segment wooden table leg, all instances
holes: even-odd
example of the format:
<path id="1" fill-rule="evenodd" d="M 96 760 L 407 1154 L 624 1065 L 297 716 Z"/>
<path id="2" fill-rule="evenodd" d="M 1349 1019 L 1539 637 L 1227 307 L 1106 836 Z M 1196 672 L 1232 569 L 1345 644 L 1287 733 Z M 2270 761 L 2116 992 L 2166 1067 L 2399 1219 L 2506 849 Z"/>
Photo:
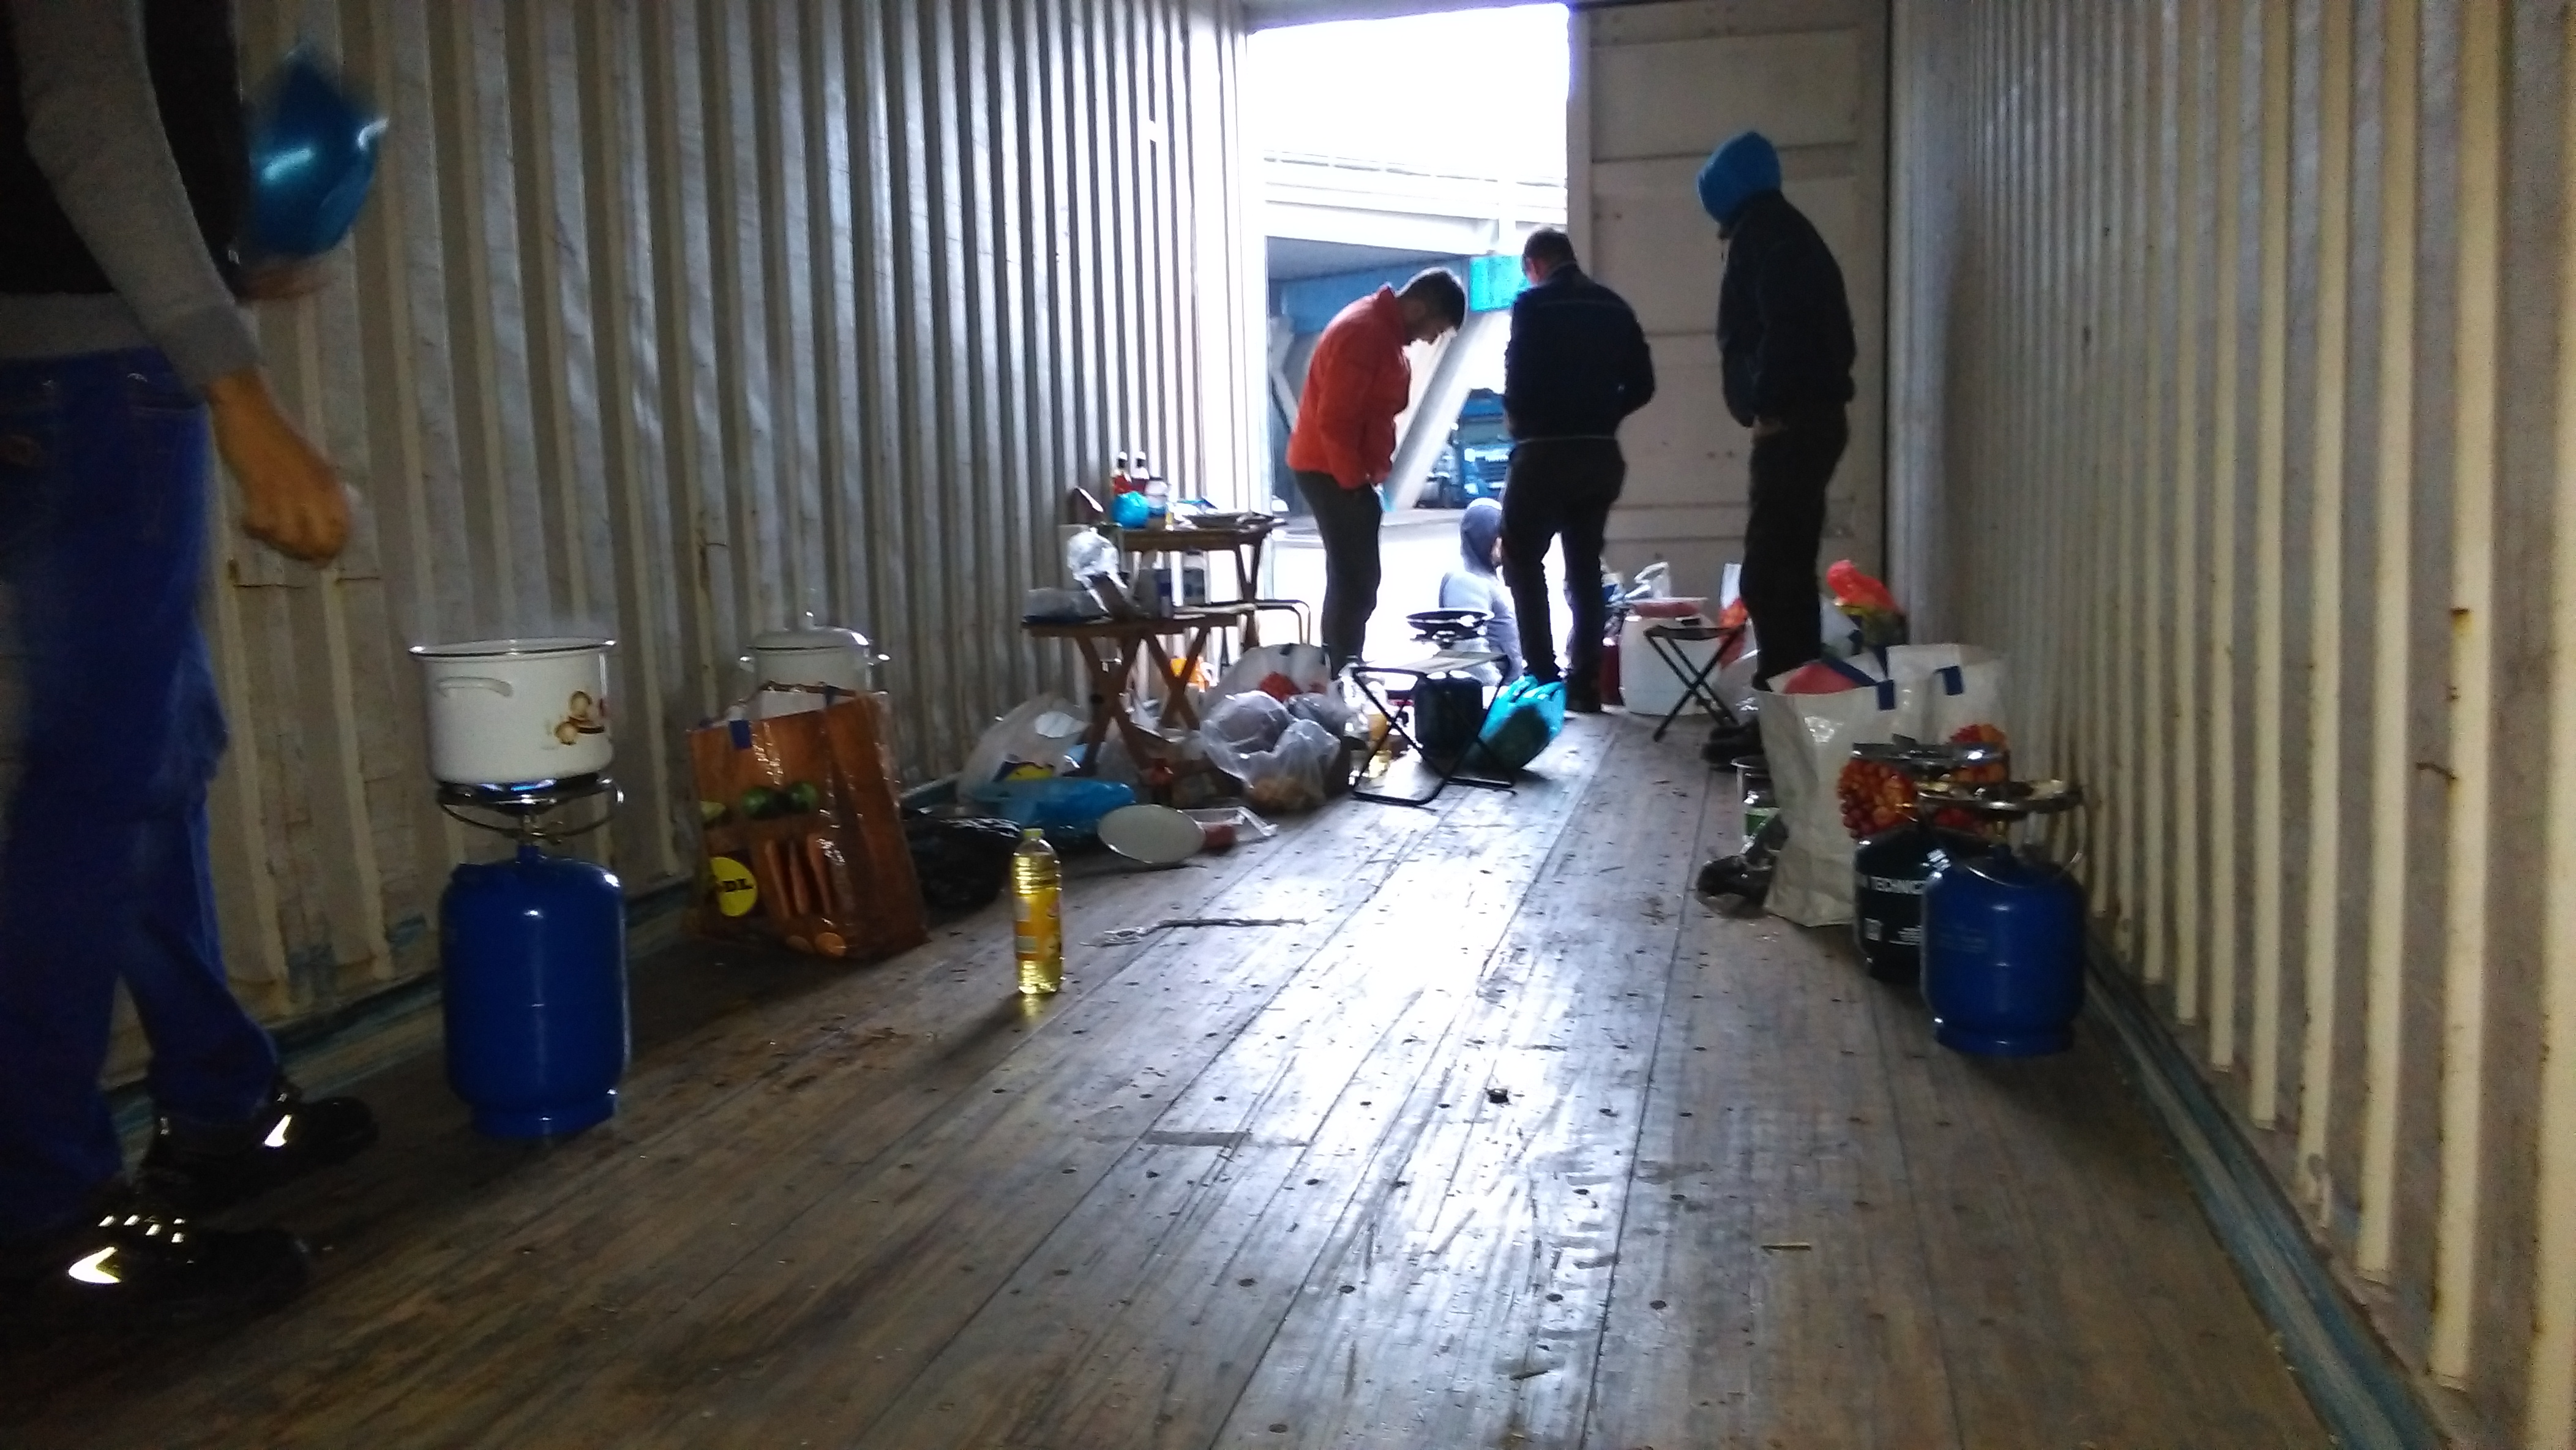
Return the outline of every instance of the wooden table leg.
<path id="1" fill-rule="evenodd" d="M 1090 673 L 1090 686 L 1093 696 L 1083 742 L 1085 748 L 1081 772 L 1087 774 L 1096 774 L 1099 749 L 1105 741 L 1113 723 L 1124 725 L 1123 681 L 1128 672 L 1129 662 L 1123 651 L 1119 651 L 1115 668 L 1101 657 L 1098 640 L 1089 636 L 1078 636 L 1075 641 Z"/>
<path id="2" fill-rule="evenodd" d="M 1239 599 L 1247 603 L 1259 597 L 1258 584 L 1264 540 L 1256 539 L 1233 550 L 1238 574 Z M 1243 628 L 1242 645 L 1246 652 L 1259 646 L 1259 615 L 1257 610 L 1247 614 Z"/>
<path id="3" fill-rule="evenodd" d="M 1158 636 L 1148 636 L 1141 642 L 1145 659 L 1157 679 L 1161 704 L 1157 716 L 1158 725 L 1182 724 L 1179 716 L 1185 712 L 1185 707 L 1177 706 L 1172 657 Z"/>
<path id="4" fill-rule="evenodd" d="M 1182 657 L 1176 661 L 1163 649 L 1159 639 L 1148 641 L 1155 663 L 1165 680 L 1165 696 L 1162 719 L 1190 729 L 1198 729 L 1199 721 L 1186 693 L 1216 626 L 1203 624 L 1181 636 L 1187 641 Z"/>

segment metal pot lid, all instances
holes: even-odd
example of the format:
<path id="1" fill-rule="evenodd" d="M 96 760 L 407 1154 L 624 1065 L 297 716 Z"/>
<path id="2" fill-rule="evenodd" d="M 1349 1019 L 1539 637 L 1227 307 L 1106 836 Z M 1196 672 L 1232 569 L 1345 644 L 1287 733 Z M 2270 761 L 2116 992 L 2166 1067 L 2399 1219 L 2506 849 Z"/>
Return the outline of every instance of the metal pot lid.
<path id="1" fill-rule="evenodd" d="M 1937 808 L 1959 808 L 1990 819 L 2009 819 L 2061 813 L 2082 804 L 2081 788 L 2060 779 L 2035 782 L 2013 781 L 1962 789 L 1933 787 L 1921 791 L 1919 801 Z"/>
<path id="2" fill-rule="evenodd" d="M 752 649 L 763 652 L 830 651 L 841 652 L 865 652 L 871 645 L 864 635 L 851 629 L 820 625 L 809 613 L 801 625 L 760 634 L 752 642 Z"/>
<path id="3" fill-rule="evenodd" d="M 452 660 L 562 656 L 598 652 L 614 648 L 615 640 L 601 637 L 533 637 L 413 646 L 408 653 L 421 659 Z"/>
<path id="4" fill-rule="evenodd" d="M 2005 748 L 1989 744 L 1921 742 L 1899 735 L 1888 741 L 1853 745 L 1851 755 L 1856 759 L 1887 765 L 1918 777 L 1936 776 L 1978 766 L 2007 764 L 2010 756 Z"/>

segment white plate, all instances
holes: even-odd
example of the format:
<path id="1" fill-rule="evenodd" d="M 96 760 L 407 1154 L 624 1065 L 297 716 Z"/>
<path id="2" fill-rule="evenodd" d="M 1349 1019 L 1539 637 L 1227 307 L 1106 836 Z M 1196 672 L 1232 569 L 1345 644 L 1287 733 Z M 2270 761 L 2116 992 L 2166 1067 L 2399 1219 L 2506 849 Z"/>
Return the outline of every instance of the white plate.
<path id="1" fill-rule="evenodd" d="M 1139 804 L 1114 810 L 1102 818 L 1097 831 L 1102 841 L 1119 855 L 1149 866 L 1170 866 L 1186 861 L 1202 850 L 1203 835 L 1200 823 L 1181 811 L 1159 806 Z"/>

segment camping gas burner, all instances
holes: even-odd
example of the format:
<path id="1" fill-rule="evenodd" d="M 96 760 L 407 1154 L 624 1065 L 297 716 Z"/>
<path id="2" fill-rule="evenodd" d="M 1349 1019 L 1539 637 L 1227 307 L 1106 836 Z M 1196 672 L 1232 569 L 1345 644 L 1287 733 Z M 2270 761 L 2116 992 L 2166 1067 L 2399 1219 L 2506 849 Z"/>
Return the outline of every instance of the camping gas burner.
<path id="1" fill-rule="evenodd" d="M 2040 782 L 2012 781 L 1966 787 L 1926 787 L 1919 798 L 1928 808 L 1964 810 L 1993 820 L 2010 821 L 2069 812 L 2083 803 L 2080 788 L 2064 781 L 2053 780 Z"/>
<path id="2" fill-rule="evenodd" d="M 569 840 L 602 829 L 622 802 L 622 792 L 605 772 L 561 779 L 507 784 L 469 785 L 442 783 L 438 786 L 439 805 L 448 815 L 466 825 L 504 835 L 525 843 Z M 564 828 L 541 824 L 542 818 L 559 809 L 599 796 L 607 796 L 609 805 L 590 823 Z M 468 811 L 503 816 L 505 824 L 473 815 Z"/>
<path id="3" fill-rule="evenodd" d="M 1409 614 L 1406 621 L 1414 630 L 1416 639 L 1436 645 L 1444 649 L 1482 637 L 1489 617 L 1485 612 L 1465 609 L 1436 609 Z"/>
<path id="4" fill-rule="evenodd" d="M 1919 742 L 1909 737 L 1897 736 L 1889 741 L 1854 745 L 1852 756 L 1890 767 L 1920 783 L 1939 780 L 1971 769 L 2009 764 L 2009 752 L 2003 747 L 1990 744 L 1951 744 Z"/>

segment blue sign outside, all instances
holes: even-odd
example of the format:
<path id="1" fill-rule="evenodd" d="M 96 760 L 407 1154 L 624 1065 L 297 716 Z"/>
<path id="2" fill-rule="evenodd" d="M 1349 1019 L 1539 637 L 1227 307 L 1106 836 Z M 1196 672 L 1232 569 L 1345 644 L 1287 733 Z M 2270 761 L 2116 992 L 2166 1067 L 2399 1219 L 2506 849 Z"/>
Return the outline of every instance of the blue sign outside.
<path id="1" fill-rule="evenodd" d="M 1471 259 L 1468 295 L 1470 310 L 1476 312 L 1507 310 L 1527 284 L 1519 256 L 1490 255 Z"/>

